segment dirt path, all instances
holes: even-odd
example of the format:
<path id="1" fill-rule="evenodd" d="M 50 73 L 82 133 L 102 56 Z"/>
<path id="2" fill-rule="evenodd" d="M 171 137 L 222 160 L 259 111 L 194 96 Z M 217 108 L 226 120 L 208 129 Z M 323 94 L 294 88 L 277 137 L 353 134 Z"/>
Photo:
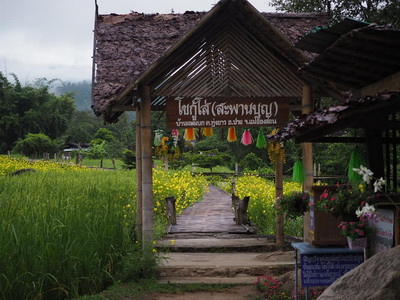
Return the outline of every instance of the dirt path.
<path id="1" fill-rule="evenodd" d="M 194 292 L 178 294 L 159 294 L 161 293 L 152 294 L 150 299 L 159 300 L 166 300 L 170 299 L 177 300 L 254 300 L 261 296 L 261 292 L 258 292 L 255 285 L 247 285 L 241 286 L 234 287 L 227 291 L 217 292 Z M 127 298 L 123 300 L 128 300 Z"/>

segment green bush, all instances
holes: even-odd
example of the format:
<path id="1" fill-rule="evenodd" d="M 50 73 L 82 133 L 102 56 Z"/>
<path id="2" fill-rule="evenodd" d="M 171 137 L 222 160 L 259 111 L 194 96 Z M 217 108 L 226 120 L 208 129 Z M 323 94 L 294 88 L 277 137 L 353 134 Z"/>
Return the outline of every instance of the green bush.
<path id="1" fill-rule="evenodd" d="M 59 146 L 56 141 L 54 141 L 46 135 L 41 133 L 38 134 L 28 133 L 25 138 L 19 141 L 16 145 L 13 150 L 18 153 L 21 153 L 27 156 L 33 156 L 40 157 L 44 153 L 57 153 L 59 150 Z"/>
<path id="2" fill-rule="evenodd" d="M 135 169 L 136 167 L 136 157 L 135 153 L 131 150 L 125 149 L 122 154 L 123 168 L 126 169 Z"/>

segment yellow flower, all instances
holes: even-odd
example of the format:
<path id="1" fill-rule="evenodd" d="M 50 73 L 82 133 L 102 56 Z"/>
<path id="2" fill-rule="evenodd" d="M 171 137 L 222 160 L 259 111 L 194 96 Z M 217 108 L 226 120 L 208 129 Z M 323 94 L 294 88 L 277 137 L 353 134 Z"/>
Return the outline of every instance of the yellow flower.
<path id="1" fill-rule="evenodd" d="M 174 245 L 175 243 L 175 241 L 173 240 L 171 240 L 171 245 Z"/>

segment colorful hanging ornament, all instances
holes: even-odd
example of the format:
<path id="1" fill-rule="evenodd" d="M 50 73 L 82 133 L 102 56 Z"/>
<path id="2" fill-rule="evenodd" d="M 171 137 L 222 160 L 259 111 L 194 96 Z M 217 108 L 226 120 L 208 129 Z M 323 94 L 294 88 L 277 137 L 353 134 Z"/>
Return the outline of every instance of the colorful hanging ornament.
<path id="1" fill-rule="evenodd" d="M 259 130 L 261 131 L 259 131 L 256 143 L 256 147 L 260 149 L 264 148 L 266 144 L 266 139 L 261 129 Z"/>
<path id="2" fill-rule="evenodd" d="M 154 146 L 156 146 L 156 147 L 161 145 L 162 137 L 163 139 L 164 134 L 162 130 L 161 130 L 158 129 L 154 131 L 155 134 L 153 144 L 154 142 Z"/>
<path id="3" fill-rule="evenodd" d="M 356 168 L 358 168 L 363 164 L 361 156 L 358 150 L 356 149 L 351 152 L 350 159 L 348 166 L 348 177 L 350 182 L 359 182 L 362 180 L 362 176 L 354 171 L 353 169 Z"/>
<path id="4" fill-rule="evenodd" d="M 212 136 L 213 134 L 213 128 L 209 127 L 205 128 L 203 128 L 203 135 L 206 136 Z"/>
<path id="5" fill-rule="evenodd" d="M 293 181 L 301 183 L 304 183 L 305 179 L 305 171 L 303 163 L 301 159 L 298 159 L 294 164 L 293 168 L 293 172 L 292 177 Z"/>
<path id="6" fill-rule="evenodd" d="M 228 130 L 228 134 L 227 138 L 228 142 L 233 142 L 237 141 L 237 139 L 235 127 L 229 127 Z"/>
<path id="7" fill-rule="evenodd" d="M 191 141 L 195 140 L 195 133 L 194 128 L 189 128 L 185 129 L 184 139 L 187 141 Z"/>
<path id="8" fill-rule="evenodd" d="M 242 136 L 241 141 L 242 144 L 248 146 L 246 145 L 250 145 L 253 141 L 250 131 L 247 129 L 245 129 Z"/>
<path id="9" fill-rule="evenodd" d="M 175 147 L 177 147 L 179 138 L 179 131 L 177 129 L 173 129 L 171 132 L 171 134 L 174 148 Z"/>
<path id="10" fill-rule="evenodd" d="M 174 136 L 179 136 L 179 131 L 176 129 L 172 129 L 171 131 L 171 135 Z"/>

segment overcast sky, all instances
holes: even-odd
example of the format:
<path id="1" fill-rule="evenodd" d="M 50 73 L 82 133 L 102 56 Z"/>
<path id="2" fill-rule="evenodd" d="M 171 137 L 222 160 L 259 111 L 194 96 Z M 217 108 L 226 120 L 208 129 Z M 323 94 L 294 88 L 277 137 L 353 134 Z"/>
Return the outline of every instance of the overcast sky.
<path id="1" fill-rule="evenodd" d="M 91 80 L 91 71 L 93 46 L 94 0 L 0 0 L 0 71 L 4 74 L 15 73 L 22 83 L 31 82 L 38 78 L 52 79 L 56 78 L 67 81 Z M 169 13 L 172 9 L 176 12 L 184 12 L 188 10 L 199 11 L 209 11 L 218 1 L 208 0 L 98 0 L 99 14 L 107 14 L 111 13 L 126 14 L 134 11 L 148 13 Z M 249 2 L 260 11 L 275 11 L 269 5 L 267 0 L 250 0 Z"/>

